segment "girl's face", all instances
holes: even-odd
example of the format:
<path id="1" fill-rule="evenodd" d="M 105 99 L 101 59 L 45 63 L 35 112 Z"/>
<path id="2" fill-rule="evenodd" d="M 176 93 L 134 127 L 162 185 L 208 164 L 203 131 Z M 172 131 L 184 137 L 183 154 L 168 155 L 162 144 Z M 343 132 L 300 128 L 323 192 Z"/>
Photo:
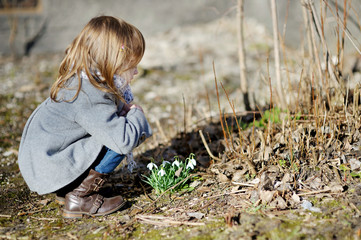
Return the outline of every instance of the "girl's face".
<path id="1" fill-rule="evenodd" d="M 126 80 L 128 84 L 130 84 L 136 74 L 138 74 L 138 71 L 137 66 L 128 70 L 123 73 L 122 73 L 121 77 L 122 77 Z"/>

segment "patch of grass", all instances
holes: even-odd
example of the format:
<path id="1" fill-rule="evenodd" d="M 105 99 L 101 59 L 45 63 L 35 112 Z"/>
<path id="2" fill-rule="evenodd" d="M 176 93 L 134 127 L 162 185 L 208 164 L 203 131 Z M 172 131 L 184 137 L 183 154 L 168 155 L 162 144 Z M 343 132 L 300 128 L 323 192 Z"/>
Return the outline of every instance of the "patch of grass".
<path id="1" fill-rule="evenodd" d="M 260 237 L 259 239 L 282 239 L 286 240 L 301 239 L 306 237 L 306 235 L 301 232 L 302 221 L 288 221 L 287 222 L 283 222 L 278 228 L 275 228 L 269 232 Z"/>
<path id="2" fill-rule="evenodd" d="M 281 123 L 282 119 L 281 118 L 281 114 L 282 112 L 280 108 L 276 107 L 269 110 L 266 110 L 262 115 L 261 119 L 257 120 L 252 121 L 254 122 L 249 123 L 245 123 L 241 121 L 241 127 L 242 129 L 246 129 L 250 127 L 266 128 L 268 124 L 268 123 L 272 123 L 277 124 Z"/>

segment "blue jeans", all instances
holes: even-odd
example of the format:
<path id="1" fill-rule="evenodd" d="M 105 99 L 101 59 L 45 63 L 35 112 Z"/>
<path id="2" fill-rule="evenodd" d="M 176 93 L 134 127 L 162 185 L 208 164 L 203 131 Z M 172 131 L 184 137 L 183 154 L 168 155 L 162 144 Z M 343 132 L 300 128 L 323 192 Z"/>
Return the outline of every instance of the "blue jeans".
<path id="1" fill-rule="evenodd" d="M 100 161 L 98 165 L 95 166 L 95 171 L 96 171 L 103 174 L 107 174 L 112 172 L 120 163 L 124 158 L 126 156 L 124 155 L 119 154 L 108 148 L 104 147 L 106 151 L 103 157 Z"/>

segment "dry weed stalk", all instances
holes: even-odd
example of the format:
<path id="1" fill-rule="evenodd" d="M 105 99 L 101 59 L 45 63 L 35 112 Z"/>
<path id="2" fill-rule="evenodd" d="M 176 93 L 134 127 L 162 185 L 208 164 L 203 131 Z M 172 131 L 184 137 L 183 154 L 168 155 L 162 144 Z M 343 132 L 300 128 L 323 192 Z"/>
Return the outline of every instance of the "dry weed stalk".
<path id="1" fill-rule="evenodd" d="M 270 0 L 271 2 L 272 21 L 273 25 L 273 31 L 274 51 L 275 62 L 276 78 L 277 84 L 278 86 L 277 91 L 281 107 L 284 109 L 288 108 L 287 107 L 287 103 L 284 97 L 285 97 L 284 89 L 283 89 L 281 77 L 280 56 L 279 44 L 279 40 L 278 21 L 277 12 L 276 1 L 274 0 Z"/>
<path id="2" fill-rule="evenodd" d="M 222 114 L 222 111 L 220 107 L 220 103 L 218 87 L 218 83 L 216 75 L 214 61 L 213 63 L 213 67 L 217 97 L 218 104 L 220 115 L 220 121 L 224 137 L 225 144 L 231 155 L 235 154 L 237 158 L 238 157 L 242 160 L 246 161 L 248 165 L 250 172 L 255 175 L 257 173 L 254 164 L 250 159 L 252 159 L 250 156 L 250 150 L 249 153 L 249 158 L 246 157 L 243 151 L 241 146 L 240 150 L 240 154 L 234 146 L 234 141 L 231 129 L 228 126 L 226 115 Z M 234 119 L 236 123 L 239 136 L 240 146 L 244 145 L 243 144 L 242 130 L 238 120 L 236 112 L 234 106 L 231 102 L 229 98 L 228 94 L 224 87 L 222 83 L 221 84 L 221 85 L 227 97 L 229 103 L 232 110 Z M 213 159 L 217 159 L 218 161 L 218 158 L 216 158 L 212 155 L 210 155 Z M 229 139 L 228 141 L 228 137 L 229 135 Z"/>
<path id="3" fill-rule="evenodd" d="M 242 129 L 237 118 L 237 115 L 235 109 L 234 104 L 230 101 L 228 93 L 225 88 L 223 84 L 221 82 L 222 89 L 224 90 L 224 94 L 225 92 L 229 104 L 232 110 L 234 120 L 236 123 L 239 136 L 239 140 L 240 146 L 243 146 L 243 136 Z M 239 157 L 241 157 L 241 159 L 244 159 L 248 165 L 250 172 L 254 175 L 257 173 L 255 167 L 254 163 L 249 159 L 253 159 L 245 157 L 243 151 L 240 151 L 240 155 L 234 147 L 233 142 L 234 144 L 234 140 L 232 136 L 232 132 L 230 131 L 228 131 L 230 136 L 230 140 L 232 144 L 232 150 L 231 148 L 232 153 L 234 153 Z M 226 129 L 229 129 L 228 126 L 228 124 Z M 225 121 L 226 123 L 227 124 L 227 121 Z"/>
<path id="4" fill-rule="evenodd" d="M 309 9 L 313 22 L 317 30 L 319 38 L 320 38 L 326 65 L 326 70 L 332 78 L 340 84 L 341 84 L 341 82 L 337 74 L 335 73 L 337 72 L 336 67 L 332 61 L 330 61 L 331 54 L 324 36 L 323 26 L 319 21 L 319 19 L 316 12 L 313 1 L 308 1 L 307 5 Z M 327 87 L 328 86 L 328 82 L 326 82 Z"/>
<path id="5" fill-rule="evenodd" d="M 323 81 L 323 75 L 320 58 L 319 59 L 318 49 L 315 38 L 316 32 L 315 34 L 315 30 L 311 22 L 312 22 L 310 14 L 308 14 L 306 9 L 308 8 L 307 2 L 306 4 L 305 2 L 303 6 L 306 7 L 303 9 L 304 13 L 303 15 L 306 23 L 306 29 L 308 33 L 309 46 L 310 56 L 312 56 L 313 61 L 316 62 L 316 66 L 319 78 L 319 79 Z M 311 71 L 310 74 L 311 77 L 313 75 Z"/>
<path id="6" fill-rule="evenodd" d="M 342 22 L 342 20 L 338 17 L 336 15 L 333 11 L 331 7 L 330 6 L 327 1 L 323 0 L 323 1 L 330 11 L 336 20 L 339 27 L 340 25 L 341 27 L 341 28 L 346 37 L 348 38 L 350 42 L 358 53 L 361 55 L 361 51 L 355 42 L 355 41 L 358 42 L 356 38 L 352 35 L 346 26 L 346 22 Z M 361 26 L 360 21 L 358 24 L 361 31 Z M 356 11 L 355 13 L 358 19 L 358 15 Z M 343 10 L 346 11 L 346 9 Z M 360 45 L 359 42 L 358 45 Z M 347 20 L 347 15 L 346 18 Z M 343 0 L 345 1 L 347 0 Z M 350 3 L 351 5 L 351 2 Z"/>
<path id="7" fill-rule="evenodd" d="M 349 164 L 345 155 L 350 154 L 354 144 L 361 141 L 359 113 L 359 104 L 361 100 L 361 90 L 359 86 L 353 89 L 345 91 L 346 100 L 353 97 L 351 102 L 340 102 L 336 95 L 328 94 L 328 75 L 341 82 L 339 70 L 330 60 L 330 50 L 323 33 L 327 30 L 325 22 L 326 14 L 329 5 L 323 5 L 320 16 L 316 16 L 315 7 L 308 0 L 303 10 L 309 53 L 311 60 L 309 64 L 310 72 L 303 61 L 298 84 L 296 99 L 290 99 L 297 104 L 293 109 L 288 109 L 287 114 L 280 112 L 286 117 L 280 118 L 281 122 L 275 123 L 268 114 L 268 122 L 261 128 L 256 127 L 256 117 L 253 118 L 253 127 L 242 129 L 239 116 L 236 112 L 234 103 L 230 99 L 223 83 L 217 81 L 214 63 L 213 67 L 220 119 L 226 151 L 223 157 L 230 159 L 240 159 L 248 165 L 249 174 L 255 175 L 260 171 L 264 171 L 267 163 L 277 165 L 282 171 L 291 173 L 294 186 L 299 185 L 298 180 L 305 181 L 310 175 L 310 171 L 320 171 L 320 178 L 327 178 L 331 173 L 339 183 L 343 183 L 342 174 L 340 170 L 340 164 Z M 346 19 L 349 13 L 343 12 L 343 21 L 338 20 L 339 28 L 343 33 L 337 46 L 341 63 L 343 61 L 344 41 L 347 36 L 347 30 Z M 219 83 L 226 96 L 232 112 L 230 117 L 223 113 L 220 102 Z M 269 62 L 267 58 L 268 82 L 270 91 L 269 108 L 269 114 L 275 113 L 272 85 L 269 69 Z M 280 38 L 287 74 L 291 73 L 285 57 L 286 50 L 284 42 L 285 33 L 281 36 L 276 28 L 274 30 L 277 34 L 273 42 L 279 44 L 278 38 Z M 320 55 L 324 57 L 326 62 L 326 68 L 322 70 Z M 273 15 L 276 19 L 275 8 L 275 1 L 271 0 Z M 222 160 L 212 155 L 208 149 L 209 156 L 216 160 Z M 276 76 L 276 85 L 281 86 L 280 79 Z M 280 74 L 279 70 L 280 66 L 276 66 L 276 75 Z M 347 4 L 348 0 L 344 0 L 344 9 Z M 282 99 L 279 98 L 277 103 L 282 104 Z M 280 50 L 275 46 L 275 54 Z M 279 63 L 279 58 L 275 57 L 275 61 Z M 285 95 L 278 93 L 280 98 Z M 264 117 L 262 113 L 259 108 L 259 113 Z M 277 90 L 283 90 L 279 86 Z"/>
<path id="8" fill-rule="evenodd" d="M 216 74 L 214 60 L 213 63 L 213 71 L 214 75 L 215 83 L 217 98 L 219 113 L 220 121 L 224 136 L 224 139 L 226 143 L 226 146 L 229 150 L 230 148 L 227 138 L 227 134 L 224 127 L 223 123 L 222 114 L 223 116 L 220 103 L 220 101 L 218 87 L 217 78 Z"/>

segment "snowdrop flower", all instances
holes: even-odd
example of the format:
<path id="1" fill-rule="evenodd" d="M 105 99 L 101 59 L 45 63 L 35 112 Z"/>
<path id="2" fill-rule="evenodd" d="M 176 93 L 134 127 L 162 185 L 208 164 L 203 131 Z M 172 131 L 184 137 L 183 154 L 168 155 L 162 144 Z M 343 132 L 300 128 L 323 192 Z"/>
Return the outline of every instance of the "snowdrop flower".
<path id="1" fill-rule="evenodd" d="M 147 167 L 150 171 L 151 170 L 154 168 L 158 168 L 157 165 L 151 162 L 151 163 L 148 164 Z"/>
<path id="2" fill-rule="evenodd" d="M 194 166 L 191 161 L 189 161 L 186 167 L 188 169 L 189 168 L 193 170 L 194 168 Z"/>
<path id="3" fill-rule="evenodd" d="M 172 166 L 176 165 L 179 169 L 180 164 L 178 160 L 175 160 L 172 164 Z"/>
<path id="4" fill-rule="evenodd" d="M 168 161 L 163 161 L 162 166 L 165 166 L 167 164 L 172 164 Z"/>
<path id="5" fill-rule="evenodd" d="M 158 173 L 158 175 L 162 176 L 161 177 L 165 175 L 167 173 L 163 170 L 165 169 L 161 169 Z"/>
<path id="6" fill-rule="evenodd" d="M 194 166 L 196 166 L 196 160 L 192 157 L 189 162 L 190 163 Z"/>

